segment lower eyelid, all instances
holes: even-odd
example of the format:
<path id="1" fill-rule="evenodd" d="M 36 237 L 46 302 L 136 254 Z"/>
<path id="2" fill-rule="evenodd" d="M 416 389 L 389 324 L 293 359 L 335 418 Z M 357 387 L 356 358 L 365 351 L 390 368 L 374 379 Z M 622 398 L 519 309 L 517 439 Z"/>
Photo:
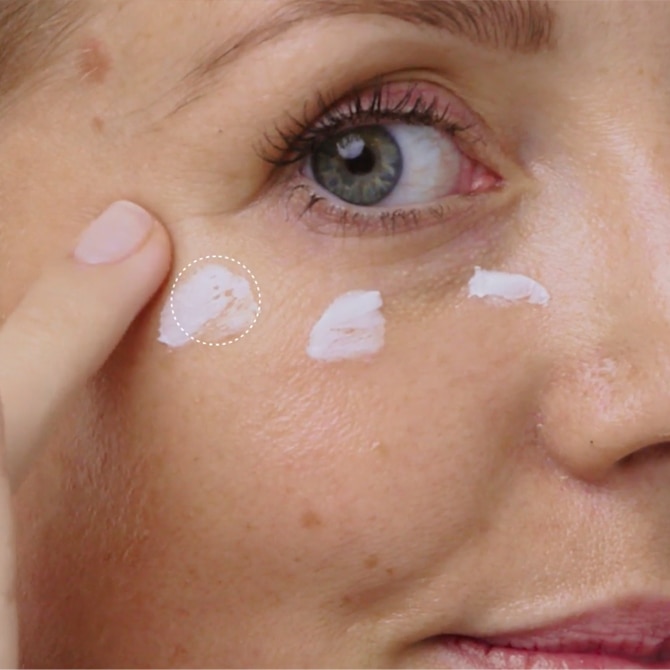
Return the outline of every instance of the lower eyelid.
<path id="1" fill-rule="evenodd" d="M 293 175 L 279 187 L 286 193 L 286 207 L 290 216 L 297 218 L 310 232 L 338 237 L 357 236 L 386 236 L 390 234 L 405 234 L 438 225 L 448 228 L 446 236 L 458 234 L 464 220 L 469 218 L 479 205 L 485 210 L 490 209 L 491 197 L 496 200 L 505 183 L 500 179 L 495 187 L 490 184 L 487 192 L 479 193 L 446 195 L 434 202 L 421 205 L 399 206 L 379 204 L 373 207 L 358 207 L 340 200 L 318 184 L 314 179 L 310 162 L 307 158 L 295 171 Z M 472 161 L 468 156 L 462 155 L 461 161 Z"/>
<path id="2" fill-rule="evenodd" d="M 400 235 L 439 225 L 446 227 L 445 236 L 457 235 L 478 205 L 478 199 L 486 198 L 486 194 L 473 196 L 450 196 L 442 201 L 419 207 L 391 208 L 376 207 L 366 208 L 359 208 L 341 203 L 316 184 L 305 183 L 304 178 L 299 174 L 292 184 L 287 185 L 286 207 L 289 216 L 296 217 L 309 232 L 337 237 L 358 236 L 383 236 L 391 234 Z"/>

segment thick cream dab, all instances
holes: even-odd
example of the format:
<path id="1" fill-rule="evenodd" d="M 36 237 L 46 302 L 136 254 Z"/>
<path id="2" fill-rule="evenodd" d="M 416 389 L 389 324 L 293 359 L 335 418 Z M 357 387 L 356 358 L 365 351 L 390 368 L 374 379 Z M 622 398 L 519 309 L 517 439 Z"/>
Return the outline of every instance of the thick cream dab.
<path id="1" fill-rule="evenodd" d="M 488 271 L 476 266 L 475 271 L 468 285 L 470 297 L 484 298 L 489 297 L 498 298 L 508 301 L 524 301 L 532 304 L 545 305 L 550 301 L 549 291 L 536 281 L 524 275 L 495 271 Z"/>
<path id="2" fill-rule="evenodd" d="M 175 282 L 170 298 L 162 310 L 160 324 L 159 341 L 171 347 L 179 347 L 191 341 L 212 345 L 226 344 L 238 339 L 252 327 L 258 317 L 259 305 L 247 277 L 233 272 L 223 264 L 208 262 L 196 267 Z"/>
<path id="3" fill-rule="evenodd" d="M 370 356 L 380 351 L 384 343 L 385 319 L 380 310 L 383 303 L 379 291 L 354 290 L 341 295 L 330 304 L 312 330 L 307 351 L 308 355 L 314 359 L 331 362 Z"/>

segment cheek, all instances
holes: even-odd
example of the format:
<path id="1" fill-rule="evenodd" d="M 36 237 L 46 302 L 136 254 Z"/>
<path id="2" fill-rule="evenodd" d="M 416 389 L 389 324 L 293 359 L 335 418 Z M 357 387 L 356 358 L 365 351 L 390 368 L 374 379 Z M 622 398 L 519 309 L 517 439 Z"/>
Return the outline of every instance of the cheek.
<path id="1" fill-rule="evenodd" d="M 499 323 L 500 312 L 458 310 L 432 290 L 432 300 L 421 303 L 399 287 L 391 291 L 380 282 L 349 281 L 346 274 L 329 284 L 318 270 L 278 273 L 259 259 L 250 264 L 263 293 L 262 317 L 246 337 L 221 349 L 190 342 L 172 351 L 157 341 L 161 311 L 169 295 L 169 285 L 145 314 L 90 389 L 89 410 L 76 427 L 78 447 L 69 464 L 67 515 L 76 519 L 67 569 L 92 575 L 79 601 L 94 632 L 98 624 L 123 630 L 126 636 L 141 621 L 144 637 L 136 644 L 163 660 L 149 640 L 164 639 L 167 631 L 192 649 L 219 637 L 222 624 L 229 632 L 224 642 L 237 664 L 261 664 L 261 656 L 241 657 L 242 639 L 273 641 L 266 632 L 327 619 L 332 629 L 375 618 L 369 611 L 460 551 L 470 530 L 481 528 L 487 513 L 487 492 L 493 478 L 505 472 L 500 452 L 491 448 L 491 437 L 511 428 L 500 399 L 513 396 L 520 368 L 513 345 L 486 340 L 487 318 Z M 351 290 L 378 288 L 388 300 L 384 347 L 369 358 L 326 362 L 309 357 L 307 350 L 313 328 L 333 299 Z M 235 257 L 248 262 L 244 249 L 230 250 Z M 511 326 L 509 340 L 524 345 Z M 114 573 L 114 584 L 99 577 Z"/>
<path id="2" fill-rule="evenodd" d="M 180 539 L 169 544 L 174 560 L 184 560 L 185 542 L 198 548 L 190 559 L 205 573 L 220 565 L 250 578 L 236 582 L 248 603 L 268 590 L 286 597 L 295 581 L 334 584 L 339 595 L 364 591 L 399 574 L 418 572 L 437 554 L 455 546 L 456 529 L 478 514 L 492 464 L 481 405 L 492 408 L 490 362 L 478 347 L 453 346 L 454 342 L 467 342 L 472 324 L 458 324 L 451 313 L 434 317 L 432 329 L 423 321 L 405 323 L 390 316 L 387 346 L 371 360 L 328 363 L 311 360 L 306 351 L 310 333 L 328 301 L 287 290 L 285 297 L 266 289 L 263 319 L 247 338 L 220 350 L 192 343 L 171 352 L 150 341 L 127 343 L 127 351 L 145 351 L 131 367 L 117 364 L 107 382 L 108 401 L 123 410 L 108 429 L 128 444 L 129 456 L 148 465 L 148 488 L 155 491 L 162 535 Z M 403 547 L 414 539 L 424 546 L 408 556 Z M 435 330 L 451 333 L 440 345 Z M 119 426 L 125 426 L 128 434 L 119 436 Z"/>

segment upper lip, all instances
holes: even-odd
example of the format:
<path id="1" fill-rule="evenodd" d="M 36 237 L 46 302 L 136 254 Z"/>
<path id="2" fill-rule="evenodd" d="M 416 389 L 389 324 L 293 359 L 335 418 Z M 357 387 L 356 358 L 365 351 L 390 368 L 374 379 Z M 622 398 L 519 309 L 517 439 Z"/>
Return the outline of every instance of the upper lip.
<path id="1" fill-rule="evenodd" d="M 494 646 L 561 654 L 576 653 L 616 656 L 631 660 L 650 662 L 660 662 L 670 659 L 670 600 L 659 600 L 640 599 L 613 606 L 606 606 L 571 617 L 555 624 L 532 630 L 519 631 L 478 639 L 482 642 Z"/>

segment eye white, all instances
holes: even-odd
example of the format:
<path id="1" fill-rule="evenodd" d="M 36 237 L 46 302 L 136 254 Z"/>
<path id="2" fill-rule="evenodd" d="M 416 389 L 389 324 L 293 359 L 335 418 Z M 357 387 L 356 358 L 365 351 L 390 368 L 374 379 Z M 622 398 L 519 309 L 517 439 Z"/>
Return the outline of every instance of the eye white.
<path id="1" fill-rule="evenodd" d="M 398 145 L 403 161 L 403 169 L 401 178 L 391 193 L 375 206 L 412 205 L 426 204 L 446 195 L 454 189 L 458 182 L 463 157 L 453 141 L 435 128 L 428 126 L 397 123 L 384 126 L 390 132 Z"/>

